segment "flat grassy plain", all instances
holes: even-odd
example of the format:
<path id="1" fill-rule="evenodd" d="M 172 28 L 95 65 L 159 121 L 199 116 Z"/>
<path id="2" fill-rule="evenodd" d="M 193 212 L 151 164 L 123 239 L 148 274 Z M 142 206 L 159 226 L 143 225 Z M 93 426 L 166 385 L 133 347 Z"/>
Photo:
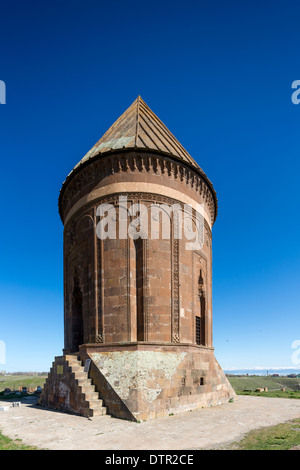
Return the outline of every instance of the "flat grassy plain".
<path id="1" fill-rule="evenodd" d="M 288 450 L 300 445 L 300 419 L 295 419 L 295 420 L 273 426 L 251 431 L 239 442 L 231 444 L 226 450 Z"/>
<path id="2" fill-rule="evenodd" d="M 287 450 L 300 445 L 300 418 L 295 420 L 273 426 L 251 431 L 240 441 L 229 446 L 226 450 Z M 281 398 L 300 399 L 300 377 L 294 378 L 281 376 L 277 377 L 265 376 L 237 376 L 233 377 L 227 377 L 229 381 L 238 395 L 246 395 Z M 256 388 L 267 388 L 268 392 L 256 392 Z M 285 391 L 280 390 L 285 387 Z"/>
<path id="3" fill-rule="evenodd" d="M 30 376 L 26 375 L 18 375 L 6 376 L 0 375 L 0 393 L 7 388 L 18 390 L 19 386 L 35 388 L 38 386 L 44 387 L 43 386 L 47 377 L 47 375 L 38 376 L 34 375 Z M 23 444 L 20 439 L 12 439 L 8 437 L 3 435 L 0 430 L 0 450 L 38 450 L 36 447 Z M 2 400 L 5 398 L 0 396 L 0 399 Z"/>
<path id="4" fill-rule="evenodd" d="M 300 391 L 300 377 L 294 378 L 282 377 L 260 376 L 227 376 L 228 379 L 234 389 L 236 393 L 243 392 L 246 390 L 254 390 L 257 388 L 263 388 L 267 387 L 269 391 L 275 391 L 284 388 L 288 391 Z"/>
<path id="5" fill-rule="evenodd" d="M 18 390 L 20 386 L 36 388 L 37 386 L 41 386 L 43 388 L 45 382 L 48 375 L 39 376 L 17 375 L 8 376 L 0 375 L 0 392 L 7 388 Z"/>
<path id="6" fill-rule="evenodd" d="M 39 449 L 33 446 L 29 446 L 24 444 L 23 445 L 21 439 L 15 439 L 15 440 L 8 438 L 10 437 L 4 436 L 0 431 L 0 450 L 37 450 Z"/>
<path id="7" fill-rule="evenodd" d="M 300 391 L 293 391 L 289 390 L 283 391 L 280 390 L 276 391 L 265 391 L 261 392 L 253 391 L 240 391 L 236 393 L 239 395 L 244 395 L 261 396 L 268 397 L 281 398 L 300 399 Z"/>

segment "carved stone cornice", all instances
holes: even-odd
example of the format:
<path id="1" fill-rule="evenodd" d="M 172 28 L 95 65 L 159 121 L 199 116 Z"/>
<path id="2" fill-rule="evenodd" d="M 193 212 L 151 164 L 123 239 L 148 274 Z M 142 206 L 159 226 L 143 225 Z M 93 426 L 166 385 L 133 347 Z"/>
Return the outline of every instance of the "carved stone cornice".
<path id="1" fill-rule="evenodd" d="M 193 167 L 169 155 L 165 155 L 153 151 L 131 150 L 123 149 L 119 151 L 108 152 L 101 155 L 101 158 L 96 158 L 81 165 L 67 178 L 62 187 L 59 198 L 59 212 L 63 223 L 68 212 L 79 199 L 90 191 L 105 178 L 111 175 L 125 173 L 145 173 L 160 176 L 165 176 L 174 180 L 181 182 L 197 193 L 208 207 L 211 215 L 212 222 L 215 221 L 217 213 L 217 197 L 211 183 L 205 175 L 199 172 Z"/>

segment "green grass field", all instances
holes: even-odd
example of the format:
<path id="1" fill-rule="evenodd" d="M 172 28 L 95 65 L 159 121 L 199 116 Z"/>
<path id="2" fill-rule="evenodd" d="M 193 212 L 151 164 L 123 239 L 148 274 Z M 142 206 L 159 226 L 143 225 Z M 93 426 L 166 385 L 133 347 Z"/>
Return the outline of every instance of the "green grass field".
<path id="1" fill-rule="evenodd" d="M 240 441 L 229 446 L 228 450 L 287 450 L 300 445 L 300 418 L 295 420 L 273 426 L 251 431 Z"/>
<path id="2" fill-rule="evenodd" d="M 0 376 L 0 392 L 7 388 L 18 390 L 20 386 L 36 388 L 38 386 L 44 387 L 43 386 L 44 384 L 47 377 L 48 376 L 34 376 L 18 375 L 14 375 L 12 376 Z"/>
<path id="3" fill-rule="evenodd" d="M 269 392 L 279 390 L 282 388 L 286 388 L 286 391 L 295 391 L 300 392 L 300 378 L 275 377 L 267 376 L 244 376 L 240 377 L 228 377 L 229 381 L 233 387 L 236 393 L 244 392 L 246 390 L 251 390 L 255 391 L 256 388 L 263 388 L 267 387 Z"/>
<path id="4" fill-rule="evenodd" d="M 285 398 L 296 399 L 300 399 L 300 391 L 293 391 L 289 390 L 283 391 L 279 390 L 277 391 L 266 391 L 261 392 L 251 391 L 241 391 L 237 392 L 238 395 L 242 395 L 261 396 L 268 397 Z"/>
<path id="5" fill-rule="evenodd" d="M 1 432 L 0 433 L 0 450 L 38 450 L 36 447 L 25 445 L 21 443 L 21 439 L 17 439 L 13 440 L 6 436 L 3 436 Z"/>

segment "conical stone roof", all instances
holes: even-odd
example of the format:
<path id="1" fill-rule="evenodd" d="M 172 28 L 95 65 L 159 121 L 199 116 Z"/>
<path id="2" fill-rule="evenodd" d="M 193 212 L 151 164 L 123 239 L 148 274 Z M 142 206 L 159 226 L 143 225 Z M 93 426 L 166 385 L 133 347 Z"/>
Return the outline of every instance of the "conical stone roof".
<path id="1" fill-rule="evenodd" d="M 74 170 L 83 163 L 98 155 L 112 150 L 126 148 L 150 149 L 169 154 L 195 167 L 203 173 L 200 167 L 163 123 L 153 112 L 147 105 L 139 95 L 138 97 L 132 104 L 115 122 L 85 156 L 81 160 L 75 167 Z"/>
<path id="2" fill-rule="evenodd" d="M 60 191 L 60 201 L 66 186 L 75 173 L 80 172 L 80 168 L 92 160 L 115 150 L 129 149 L 134 150 L 152 150 L 167 155 L 181 161 L 194 169 L 204 177 L 212 192 L 217 210 L 217 199 L 215 191 L 211 182 L 204 172 L 191 156 L 163 123 L 147 105 L 139 95 L 132 104 L 115 122 L 105 133 L 100 139 L 79 162 L 68 175 Z"/>

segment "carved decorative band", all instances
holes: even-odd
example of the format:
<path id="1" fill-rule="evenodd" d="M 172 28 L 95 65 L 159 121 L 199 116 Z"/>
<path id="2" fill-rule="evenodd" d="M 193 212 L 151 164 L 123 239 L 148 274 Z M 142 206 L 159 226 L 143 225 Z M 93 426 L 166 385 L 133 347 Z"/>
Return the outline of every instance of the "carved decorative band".
<path id="1" fill-rule="evenodd" d="M 86 212 L 88 212 L 92 209 L 96 209 L 98 205 L 103 204 L 112 204 L 117 205 L 119 201 L 119 194 L 112 194 L 100 197 L 91 201 L 83 206 L 70 217 L 65 227 L 65 237 L 70 239 L 75 238 L 73 234 L 76 218 L 77 220 Z M 181 201 L 170 197 L 157 194 L 142 192 L 127 192 L 123 191 L 122 196 L 127 196 L 127 200 L 131 205 L 132 201 L 138 202 L 136 201 L 146 202 L 146 201 L 163 204 L 171 205 L 177 204 L 181 205 L 182 209 L 184 208 L 184 203 Z M 209 237 L 211 240 L 212 236 L 211 228 L 206 219 L 204 217 L 204 226 Z M 96 222 L 94 219 L 94 223 L 96 227 Z"/>
<path id="2" fill-rule="evenodd" d="M 97 241 L 97 271 L 98 279 L 97 286 L 98 290 L 97 294 L 98 302 L 98 322 L 96 336 L 96 343 L 103 343 L 104 339 L 104 330 L 103 307 L 103 278 L 102 274 L 103 254 L 102 250 L 103 248 L 103 241 L 99 239 Z"/>
<path id="3" fill-rule="evenodd" d="M 172 342 L 176 343 L 180 343 L 180 322 L 179 287 L 179 242 L 178 238 L 175 238 L 173 233 L 172 240 L 172 292 Z M 178 231 L 178 221 L 175 216 L 173 225 L 175 233 Z"/>
<path id="4" fill-rule="evenodd" d="M 59 200 L 60 215 L 63 221 L 71 208 L 82 196 L 90 191 L 106 177 L 119 173 L 127 173 L 131 172 L 142 173 L 151 173 L 159 176 L 165 175 L 169 178 L 183 182 L 199 194 L 202 198 L 203 202 L 208 205 L 211 216 L 211 220 L 214 222 L 217 208 L 216 196 L 209 187 L 203 176 L 184 164 L 162 155 L 131 153 L 117 154 L 103 157 L 90 163 L 79 171 L 67 182 L 63 186 Z"/>

